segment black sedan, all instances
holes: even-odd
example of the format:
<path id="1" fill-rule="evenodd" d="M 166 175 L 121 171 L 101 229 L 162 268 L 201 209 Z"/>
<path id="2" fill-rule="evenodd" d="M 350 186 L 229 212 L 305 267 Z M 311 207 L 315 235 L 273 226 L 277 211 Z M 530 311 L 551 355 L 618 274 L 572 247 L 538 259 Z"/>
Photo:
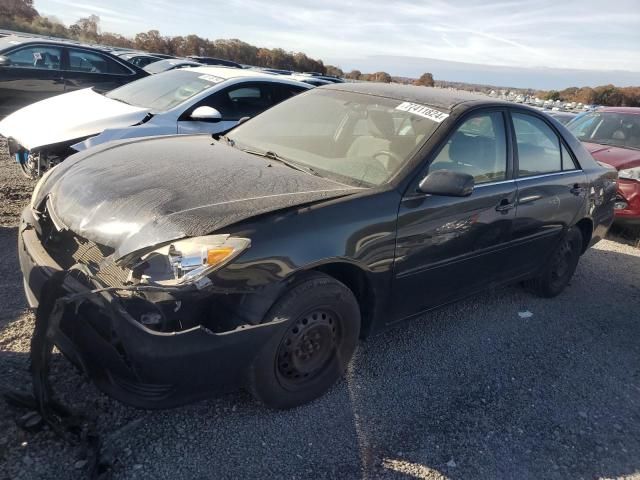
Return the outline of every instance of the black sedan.
<path id="1" fill-rule="evenodd" d="M 103 50 L 68 42 L 18 36 L 0 37 L 0 118 L 31 103 L 59 94 L 93 86 L 96 91 L 105 92 L 147 75 L 145 71 Z"/>
<path id="2" fill-rule="evenodd" d="M 75 155 L 48 172 L 37 186 L 19 229 L 19 253 L 28 301 L 33 307 L 45 298 L 38 315 L 46 315 L 53 299 L 71 293 L 58 303 L 67 304 L 47 326 L 47 336 L 104 391 L 123 402 L 145 408 L 172 407 L 230 387 L 244 386 L 269 407 L 288 408 L 317 398 L 342 376 L 359 339 L 484 289 L 522 281 L 543 298 L 559 295 L 571 279 L 582 253 L 604 236 L 612 221 L 617 173 L 596 163 L 580 143 L 557 122 L 533 109 L 463 93 L 422 87 L 375 84 L 342 84 L 316 88 L 282 103 L 235 128 L 228 136 L 214 140 L 208 135 L 129 140 L 102 145 Z"/>

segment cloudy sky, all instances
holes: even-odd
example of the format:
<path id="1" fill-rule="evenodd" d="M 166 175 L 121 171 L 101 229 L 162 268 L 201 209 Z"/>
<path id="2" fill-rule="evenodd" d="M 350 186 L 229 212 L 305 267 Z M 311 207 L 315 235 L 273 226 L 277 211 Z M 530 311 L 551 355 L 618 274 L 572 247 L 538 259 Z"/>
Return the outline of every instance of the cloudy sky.
<path id="1" fill-rule="evenodd" d="M 66 23 L 72 23 L 80 17 L 94 13 L 100 16 L 103 30 L 131 35 L 154 28 L 166 35 L 196 34 L 209 38 L 239 38 L 255 45 L 301 51 L 347 69 L 358 68 L 360 62 L 368 68 L 379 58 L 379 70 L 392 70 L 385 63 L 390 58 L 403 56 L 516 67 L 584 69 L 602 71 L 622 70 L 640 73 L 640 0 L 509 0 L 493 2 L 485 0 L 414 1 L 348 0 L 228 0 L 222 1 L 182 0 L 178 2 L 166 0 L 35 0 L 35 6 L 43 14 L 54 15 Z M 393 74 L 410 75 L 414 70 L 397 71 L 403 67 L 401 62 L 393 62 Z"/>

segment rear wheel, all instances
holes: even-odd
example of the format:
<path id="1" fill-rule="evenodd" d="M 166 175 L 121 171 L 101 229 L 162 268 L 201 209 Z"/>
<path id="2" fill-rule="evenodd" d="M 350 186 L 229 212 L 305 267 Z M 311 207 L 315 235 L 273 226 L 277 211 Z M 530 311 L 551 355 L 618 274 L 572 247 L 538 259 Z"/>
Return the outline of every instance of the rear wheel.
<path id="1" fill-rule="evenodd" d="M 287 327 L 283 335 L 269 341 L 257 356 L 248 373 L 248 386 L 254 397 L 269 407 L 281 409 L 294 407 L 308 402 L 322 395 L 341 377 L 356 347 L 360 329 L 360 313 L 358 304 L 351 290 L 333 278 L 320 273 L 312 273 L 291 287 L 275 304 L 265 318 L 265 323 L 280 319 L 287 319 Z"/>
<path id="2" fill-rule="evenodd" d="M 569 283 L 575 271 L 581 254 L 583 242 L 582 234 L 578 228 L 574 227 L 569 229 L 564 237 L 554 252 L 548 263 L 537 277 L 527 283 L 532 291 L 542 297 L 554 297 L 561 293 Z"/>

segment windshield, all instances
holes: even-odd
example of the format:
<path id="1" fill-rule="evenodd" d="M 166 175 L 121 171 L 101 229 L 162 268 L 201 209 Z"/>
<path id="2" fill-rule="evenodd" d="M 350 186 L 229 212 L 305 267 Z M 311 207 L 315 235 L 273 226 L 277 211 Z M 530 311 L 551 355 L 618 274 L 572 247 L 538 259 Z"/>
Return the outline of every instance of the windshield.
<path id="1" fill-rule="evenodd" d="M 152 113 L 159 113 L 170 109 L 223 81 L 223 78 L 187 70 L 173 70 L 167 72 L 143 78 L 120 87 L 107 93 L 106 97 L 136 106 L 151 109 Z"/>
<path id="2" fill-rule="evenodd" d="M 331 90 L 316 89 L 294 97 L 268 110 L 233 130 L 227 137 L 238 148 L 256 153 L 269 152 L 298 165 L 312 169 L 316 174 L 355 186 L 376 186 L 387 182 L 401 169 L 424 142 L 440 124 L 427 116 L 445 118 L 446 114 L 426 107 L 422 107 L 399 100 L 369 95 Z"/>
<path id="3" fill-rule="evenodd" d="M 582 117 L 570 123 L 567 127 L 579 140 L 587 142 L 630 148 L 640 149 L 640 114 L 636 114 L 612 112 L 593 112 Z"/>

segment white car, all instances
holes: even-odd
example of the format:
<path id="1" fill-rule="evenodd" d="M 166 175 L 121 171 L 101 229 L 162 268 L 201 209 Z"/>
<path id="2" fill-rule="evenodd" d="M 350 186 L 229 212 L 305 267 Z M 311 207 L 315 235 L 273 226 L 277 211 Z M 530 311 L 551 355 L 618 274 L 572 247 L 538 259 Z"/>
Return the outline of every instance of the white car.
<path id="1" fill-rule="evenodd" d="M 234 68 L 204 66 L 195 68 L 179 69 L 143 78 L 103 94 L 87 89 L 67 93 L 32 104 L 13 113 L 0 122 L 0 134 L 8 139 L 9 151 L 26 175 L 32 178 L 40 176 L 49 168 L 76 152 L 112 140 L 161 135 L 203 133 L 218 134 L 228 131 L 242 119 L 256 115 L 285 99 L 311 88 L 311 85 L 266 73 Z"/>

